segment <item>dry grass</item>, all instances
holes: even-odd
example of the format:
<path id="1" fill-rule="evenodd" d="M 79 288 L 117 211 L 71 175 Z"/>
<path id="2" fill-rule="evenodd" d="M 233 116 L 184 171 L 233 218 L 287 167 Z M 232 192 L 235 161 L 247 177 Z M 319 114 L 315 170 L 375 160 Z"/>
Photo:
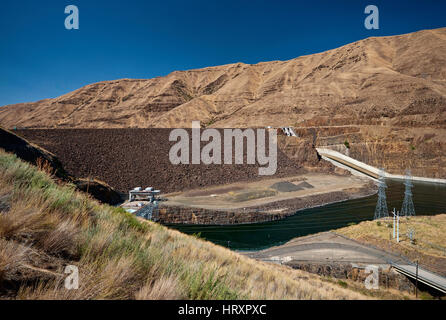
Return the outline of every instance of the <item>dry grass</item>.
<path id="1" fill-rule="evenodd" d="M 141 288 L 136 294 L 135 298 L 138 300 L 172 300 L 181 299 L 184 297 L 184 293 L 182 293 L 181 285 L 179 279 L 173 275 L 169 277 L 163 277 L 154 281 L 153 283 L 148 283 Z"/>
<path id="2" fill-rule="evenodd" d="M 400 220 L 400 244 L 402 252 L 406 248 L 419 250 L 431 255 L 439 257 L 446 258 L 446 214 L 431 216 L 419 216 L 407 218 L 403 217 Z M 359 224 L 336 230 L 340 233 L 354 239 L 359 239 L 372 236 L 373 238 L 385 240 L 389 240 L 390 235 L 394 230 L 391 226 L 392 222 L 382 219 L 378 224 L 377 221 L 366 221 Z M 408 236 L 409 229 L 415 230 L 415 242 L 413 245 Z"/>
<path id="3" fill-rule="evenodd" d="M 0 283 L 5 279 L 9 278 L 14 271 L 27 262 L 27 256 L 28 250 L 27 248 L 16 243 L 4 240 L 0 238 Z"/>
<path id="4" fill-rule="evenodd" d="M 5 292 L 0 283 L 0 296 L 21 299 L 245 299 L 365 299 L 365 295 L 322 280 L 318 276 L 285 267 L 255 261 L 224 248 L 144 220 L 139 220 L 121 209 L 99 204 L 86 195 L 75 191 L 72 185 L 58 185 L 45 173 L 19 160 L 14 156 L 0 151 L 0 194 L 8 194 L 8 209 L 0 213 L 0 279 L 21 284 L 15 292 Z M 64 267 L 71 264 L 79 268 L 79 290 L 67 290 L 64 286 Z M 33 283 L 24 273 L 21 279 L 12 279 L 9 275 L 19 268 L 25 266 L 32 271 Z M 46 261 L 51 261 L 51 269 L 47 266 Z"/>
<path id="5" fill-rule="evenodd" d="M 36 162 L 36 165 L 39 170 L 44 172 L 48 174 L 49 176 L 53 177 L 55 174 L 55 168 L 53 168 L 51 164 L 46 160 L 42 158 L 38 158 Z"/>
<path id="6" fill-rule="evenodd" d="M 432 270 L 442 274 L 446 274 L 446 214 L 431 216 L 419 216 L 400 219 L 400 243 L 391 238 L 393 230 L 392 221 L 383 219 L 379 221 L 364 221 L 359 224 L 337 230 L 337 232 L 355 240 L 377 246 L 383 249 L 397 253 L 406 257 L 412 260 L 419 260 L 420 263 Z M 414 242 L 411 241 L 408 235 L 409 228 L 414 230 Z"/>

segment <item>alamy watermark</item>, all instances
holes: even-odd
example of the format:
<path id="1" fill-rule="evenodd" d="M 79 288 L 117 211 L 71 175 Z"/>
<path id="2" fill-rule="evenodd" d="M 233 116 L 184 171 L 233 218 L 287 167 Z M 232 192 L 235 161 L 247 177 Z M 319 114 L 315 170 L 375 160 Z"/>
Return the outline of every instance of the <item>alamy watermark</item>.
<path id="1" fill-rule="evenodd" d="M 71 290 L 80 288 L 79 287 L 79 270 L 77 266 L 71 265 L 67 265 L 65 268 L 64 273 L 69 274 L 65 279 L 64 284 L 66 289 Z"/>
<path id="2" fill-rule="evenodd" d="M 365 286 L 368 290 L 375 290 L 379 289 L 379 267 L 374 265 L 368 265 L 365 269 L 365 274 L 369 274 L 366 278 L 364 282 Z"/>
<path id="3" fill-rule="evenodd" d="M 366 29 L 370 30 L 375 29 L 379 29 L 379 10 L 377 6 L 375 5 L 369 5 L 365 8 L 364 13 L 369 15 L 364 19 L 364 25 Z"/>
<path id="4" fill-rule="evenodd" d="M 256 158 L 258 163 L 261 167 L 257 170 L 259 175 L 274 175 L 277 169 L 277 133 L 275 129 L 223 129 L 223 154 L 222 151 L 222 142 L 221 131 L 214 129 L 206 129 L 201 132 L 199 121 L 192 121 L 191 137 L 189 137 L 189 132 L 184 129 L 175 129 L 170 132 L 169 141 L 178 141 L 170 148 L 169 155 L 169 159 L 171 163 L 175 165 L 180 164 L 233 164 L 233 149 L 235 152 L 235 164 L 243 164 L 244 160 L 245 140 L 246 142 L 246 164 L 256 164 Z M 266 152 L 266 133 L 268 133 L 268 155 Z M 201 142 L 209 142 L 204 146 L 201 150 Z M 192 150 L 190 160 L 190 145 Z"/>
<path id="5" fill-rule="evenodd" d="M 75 29 L 79 29 L 79 10 L 77 6 L 73 5 L 67 5 L 64 10 L 65 14 L 69 14 L 65 19 L 64 24 L 66 29 L 69 30 Z"/>

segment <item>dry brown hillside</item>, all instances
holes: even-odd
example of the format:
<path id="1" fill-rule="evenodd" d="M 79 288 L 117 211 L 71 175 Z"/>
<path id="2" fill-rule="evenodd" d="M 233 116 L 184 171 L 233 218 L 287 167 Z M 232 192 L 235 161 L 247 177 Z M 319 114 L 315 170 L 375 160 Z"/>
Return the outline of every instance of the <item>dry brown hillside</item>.
<path id="1" fill-rule="evenodd" d="M 432 30 L 426 30 L 404 35 L 365 39 L 327 52 L 300 57 L 287 61 L 273 61 L 251 65 L 240 63 L 187 71 L 176 71 L 167 76 L 146 80 L 133 80 L 127 79 L 95 83 L 54 99 L 6 106 L 0 109 L 0 124 L 6 127 L 75 128 L 190 127 L 191 120 L 201 120 L 204 125 L 216 127 L 244 127 L 248 126 L 376 124 L 384 123 L 402 126 L 431 127 L 446 127 L 446 28 Z"/>

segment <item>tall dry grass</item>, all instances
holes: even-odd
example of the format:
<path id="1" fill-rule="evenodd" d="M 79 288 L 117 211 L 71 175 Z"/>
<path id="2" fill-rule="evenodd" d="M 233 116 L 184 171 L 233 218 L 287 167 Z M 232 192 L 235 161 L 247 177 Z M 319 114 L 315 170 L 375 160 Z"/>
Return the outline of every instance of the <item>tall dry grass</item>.
<path id="1" fill-rule="evenodd" d="M 12 273 L 14 273 L 19 267 L 27 262 L 28 248 L 19 244 L 9 241 L 0 238 L 0 283 L 5 279 L 10 278 Z"/>

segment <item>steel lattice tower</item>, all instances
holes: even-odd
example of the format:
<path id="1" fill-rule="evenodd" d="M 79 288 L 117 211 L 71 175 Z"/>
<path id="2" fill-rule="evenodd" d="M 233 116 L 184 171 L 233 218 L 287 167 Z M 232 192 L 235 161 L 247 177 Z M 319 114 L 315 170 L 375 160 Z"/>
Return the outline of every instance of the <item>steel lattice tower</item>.
<path id="1" fill-rule="evenodd" d="M 405 187 L 405 195 L 401 211 L 401 216 L 415 216 L 415 211 L 413 202 L 412 197 L 412 192 L 411 190 L 413 186 L 412 181 L 411 171 L 407 169 L 406 174 L 406 178 L 404 183 Z"/>
<path id="2" fill-rule="evenodd" d="M 377 204 L 375 210 L 374 219 L 386 218 L 389 216 L 387 204 L 386 199 L 386 195 L 385 190 L 387 186 L 385 182 L 385 173 L 384 169 L 381 169 L 379 174 L 378 195 L 378 199 Z"/>

